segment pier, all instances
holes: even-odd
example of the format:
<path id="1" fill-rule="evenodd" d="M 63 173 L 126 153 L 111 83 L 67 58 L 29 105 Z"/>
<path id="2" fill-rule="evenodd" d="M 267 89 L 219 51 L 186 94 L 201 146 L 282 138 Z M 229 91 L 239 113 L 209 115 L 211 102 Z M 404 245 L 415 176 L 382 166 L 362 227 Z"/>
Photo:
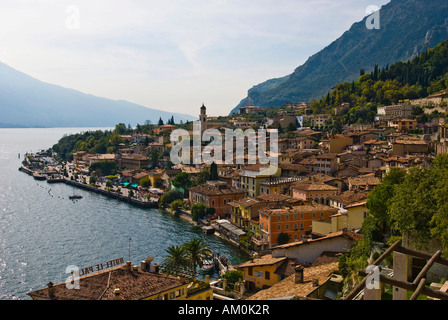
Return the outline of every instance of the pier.
<path id="1" fill-rule="evenodd" d="M 158 208 L 158 202 L 147 200 L 149 201 L 143 201 L 111 191 L 105 190 L 99 187 L 90 185 L 75 181 L 67 179 L 62 176 L 55 177 L 52 175 L 48 175 L 34 171 L 24 166 L 19 167 L 19 171 L 23 172 L 31 176 L 37 180 L 47 180 L 48 183 L 53 183 L 60 182 L 78 188 L 86 190 L 100 194 L 110 198 L 116 199 L 125 202 L 141 207 L 146 208 Z"/>

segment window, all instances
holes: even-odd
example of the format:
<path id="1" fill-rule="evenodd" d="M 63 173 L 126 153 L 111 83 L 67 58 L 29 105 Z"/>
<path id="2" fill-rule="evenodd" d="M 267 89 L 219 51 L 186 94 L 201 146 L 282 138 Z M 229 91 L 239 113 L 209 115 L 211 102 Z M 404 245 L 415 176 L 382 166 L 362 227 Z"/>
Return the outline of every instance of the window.
<path id="1" fill-rule="evenodd" d="M 212 200 L 212 206 L 215 206 L 215 202 L 216 201 Z"/>
<path id="2" fill-rule="evenodd" d="M 277 225 L 277 230 L 280 231 L 281 229 L 281 225 Z"/>
<path id="3" fill-rule="evenodd" d="M 248 271 L 248 275 L 251 276 L 253 275 L 253 268 L 251 267 L 249 267 Z"/>
<path id="4" fill-rule="evenodd" d="M 304 228 L 304 227 L 303 223 L 300 223 L 300 229 L 303 230 Z"/>
<path id="5" fill-rule="evenodd" d="M 265 273 L 265 279 L 270 280 L 270 273 L 271 272 L 267 271 Z"/>
<path id="6" fill-rule="evenodd" d="M 312 216 L 314 218 L 317 216 L 315 215 L 317 214 L 313 213 Z"/>
<path id="7" fill-rule="evenodd" d="M 289 224 L 286 224 L 285 229 L 288 230 L 289 230 Z"/>
<path id="8" fill-rule="evenodd" d="M 224 204 L 225 206 L 226 204 L 226 199 L 223 200 Z"/>
<path id="9" fill-rule="evenodd" d="M 280 221 L 281 219 L 281 217 L 279 216 L 277 216 L 277 221 Z"/>
<path id="10" fill-rule="evenodd" d="M 300 214 L 300 219 L 304 219 L 304 214 Z"/>

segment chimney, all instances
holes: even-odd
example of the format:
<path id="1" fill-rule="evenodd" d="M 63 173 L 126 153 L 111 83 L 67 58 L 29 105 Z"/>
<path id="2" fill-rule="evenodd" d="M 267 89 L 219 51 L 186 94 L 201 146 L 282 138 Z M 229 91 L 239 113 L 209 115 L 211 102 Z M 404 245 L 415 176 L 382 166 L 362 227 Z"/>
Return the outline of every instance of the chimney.
<path id="1" fill-rule="evenodd" d="M 126 269 L 127 271 L 131 271 L 132 269 L 132 265 L 131 261 L 126 261 Z"/>
<path id="2" fill-rule="evenodd" d="M 151 264 L 154 259 L 154 257 L 147 257 L 149 258 L 145 259 L 146 267 L 148 272 L 153 272 L 153 269 L 152 271 L 153 267 L 152 264 Z"/>
<path id="3" fill-rule="evenodd" d="M 54 284 L 51 282 L 50 282 L 47 284 L 48 288 L 48 295 L 50 298 L 54 298 Z"/>
<path id="4" fill-rule="evenodd" d="M 141 269 L 143 272 L 147 271 L 146 268 L 147 270 L 147 266 L 146 261 L 142 260 L 144 261 L 141 261 Z"/>
<path id="5" fill-rule="evenodd" d="M 299 265 L 294 268 L 295 270 L 295 284 L 300 284 L 304 282 L 304 267 L 301 265 Z"/>
<path id="6" fill-rule="evenodd" d="M 183 274 L 179 274 L 181 275 L 179 276 L 181 281 L 184 283 L 186 282 L 186 275 L 182 273 Z"/>
<path id="7" fill-rule="evenodd" d="M 320 279 L 317 278 L 313 279 L 312 283 L 313 287 L 318 287 L 319 285 L 319 280 Z"/>
<path id="8" fill-rule="evenodd" d="M 154 273 L 158 274 L 159 272 L 160 267 L 159 264 L 154 264 Z"/>
<path id="9" fill-rule="evenodd" d="M 117 289 L 114 289 L 114 300 L 119 300 L 120 298 L 120 296 L 121 292 L 119 288 L 115 288 Z"/>

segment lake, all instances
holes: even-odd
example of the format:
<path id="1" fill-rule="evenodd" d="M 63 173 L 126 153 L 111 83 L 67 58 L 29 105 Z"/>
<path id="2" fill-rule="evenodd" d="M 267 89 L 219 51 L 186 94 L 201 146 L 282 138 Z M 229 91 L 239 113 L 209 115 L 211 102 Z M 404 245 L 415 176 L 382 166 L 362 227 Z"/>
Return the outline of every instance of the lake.
<path id="1" fill-rule="evenodd" d="M 166 254 L 165 249 L 172 245 L 179 245 L 195 236 L 204 239 L 212 250 L 226 256 L 233 266 L 248 260 L 248 255 L 226 241 L 215 236 L 204 234 L 201 229 L 181 219 L 159 210 L 141 208 L 80 189 L 75 190 L 84 197 L 77 201 L 68 200 L 68 196 L 73 194 L 73 187 L 63 184 L 49 184 L 45 181 L 38 181 L 18 170 L 26 152 L 35 152 L 47 149 L 55 144 L 63 135 L 91 130 L 95 128 L 53 128 L 49 129 L 0 129 L 0 280 L 0 300 L 30 299 L 27 293 L 45 287 L 48 282 L 58 283 L 66 281 L 69 275 L 66 271 L 68 266 L 76 266 L 82 268 L 120 258 L 129 259 L 135 264 L 153 255 L 155 263 L 160 263 Z M 218 278 L 217 274 L 213 273 L 211 278 Z"/>

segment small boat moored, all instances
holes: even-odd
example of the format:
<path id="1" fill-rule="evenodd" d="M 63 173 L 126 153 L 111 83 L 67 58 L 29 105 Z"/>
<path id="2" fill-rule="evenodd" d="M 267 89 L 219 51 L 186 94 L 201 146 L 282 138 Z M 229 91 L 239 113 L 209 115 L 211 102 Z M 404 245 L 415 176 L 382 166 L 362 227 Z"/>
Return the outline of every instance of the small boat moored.
<path id="1" fill-rule="evenodd" d="M 207 271 L 209 271 L 213 269 L 214 268 L 214 264 L 213 260 L 205 260 L 203 263 L 202 270 Z"/>

